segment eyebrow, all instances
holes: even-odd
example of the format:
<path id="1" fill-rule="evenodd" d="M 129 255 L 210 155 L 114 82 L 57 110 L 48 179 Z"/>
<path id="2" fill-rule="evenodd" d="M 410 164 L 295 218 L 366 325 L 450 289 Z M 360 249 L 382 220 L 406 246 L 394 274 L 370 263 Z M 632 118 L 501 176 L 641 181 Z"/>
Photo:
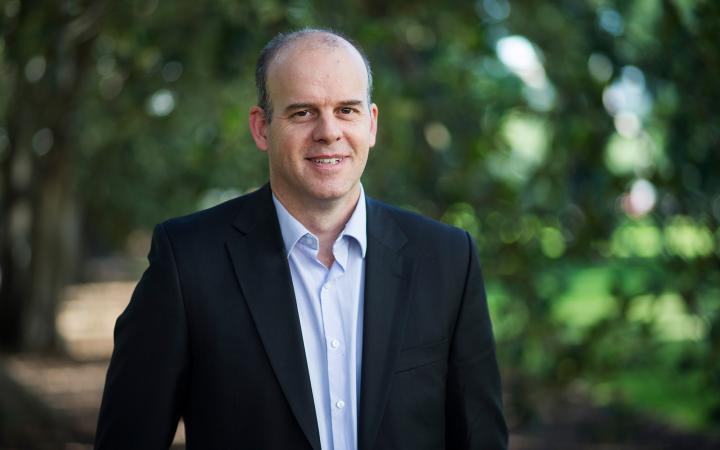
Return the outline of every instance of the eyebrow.
<path id="1" fill-rule="evenodd" d="M 288 112 L 300 109 L 315 108 L 317 105 L 310 103 L 294 103 L 287 106 L 283 111 Z M 339 106 L 356 106 L 364 104 L 363 100 L 344 100 L 339 102 Z"/>
<path id="2" fill-rule="evenodd" d="M 361 100 L 345 100 L 347 101 L 342 101 L 341 100 L 340 105 L 345 106 L 355 106 L 362 105 L 364 102 Z"/>

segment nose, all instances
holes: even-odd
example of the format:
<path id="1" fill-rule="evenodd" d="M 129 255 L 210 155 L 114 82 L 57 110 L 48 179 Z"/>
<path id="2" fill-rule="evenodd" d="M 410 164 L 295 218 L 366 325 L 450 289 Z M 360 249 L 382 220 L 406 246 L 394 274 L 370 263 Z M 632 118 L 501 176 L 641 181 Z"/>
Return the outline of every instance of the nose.
<path id="1" fill-rule="evenodd" d="M 316 142 L 320 142 L 328 145 L 341 139 L 342 133 L 338 119 L 330 114 L 328 115 L 321 115 L 318 119 L 315 127 L 313 131 L 313 138 Z"/>

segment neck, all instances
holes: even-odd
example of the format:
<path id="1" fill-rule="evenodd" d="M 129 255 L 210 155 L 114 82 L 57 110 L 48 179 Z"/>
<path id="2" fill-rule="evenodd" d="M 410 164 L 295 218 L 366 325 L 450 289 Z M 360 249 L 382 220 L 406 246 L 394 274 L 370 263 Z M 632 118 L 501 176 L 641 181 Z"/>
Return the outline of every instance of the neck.
<path id="1" fill-rule="evenodd" d="M 326 267 L 330 267 L 335 260 L 332 251 L 333 244 L 344 228 L 356 208 L 360 195 L 360 189 L 359 185 L 355 188 L 356 192 L 346 198 L 324 201 L 296 199 L 286 195 L 280 190 L 272 192 L 289 213 L 314 235 L 318 238 L 320 247 L 318 257 Z"/>

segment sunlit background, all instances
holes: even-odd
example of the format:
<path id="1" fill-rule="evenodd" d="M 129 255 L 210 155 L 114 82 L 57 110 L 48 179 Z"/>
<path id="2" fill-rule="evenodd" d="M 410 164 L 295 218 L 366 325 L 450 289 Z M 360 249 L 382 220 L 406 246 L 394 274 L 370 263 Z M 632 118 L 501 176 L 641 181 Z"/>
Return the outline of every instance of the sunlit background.
<path id="1" fill-rule="evenodd" d="M 495 330 L 513 449 L 720 449 L 720 202 L 720 3 L 713 0 L 401 1 L 162 0 L 102 1 L 84 0 L 0 1 L 0 12 L 0 390 L 0 449 L 90 449 L 105 371 L 112 346 L 112 328 L 145 266 L 152 227 L 162 220 L 219 203 L 262 185 L 267 178 L 265 156 L 256 150 L 247 128 L 247 110 L 255 103 L 254 64 L 260 49 L 275 33 L 308 26 L 335 27 L 363 44 L 374 67 L 374 100 L 380 108 L 379 140 L 362 181 L 368 194 L 467 229 L 478 243 Z"/>

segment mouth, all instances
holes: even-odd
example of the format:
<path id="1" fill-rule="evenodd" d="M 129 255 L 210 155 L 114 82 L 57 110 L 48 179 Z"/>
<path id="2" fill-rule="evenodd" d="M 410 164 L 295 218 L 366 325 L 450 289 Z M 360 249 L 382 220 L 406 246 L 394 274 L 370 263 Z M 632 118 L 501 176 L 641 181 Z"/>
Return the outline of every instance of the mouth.
<path id="1" fill-rule="evenodd" d="M 305 159 L 317 165 L 327 166 L 330 165 L 336 165 L 342 162 L 346 158 L 341 156 L 331 156 L 333 157 L 321 156 L 323 157 L 307 158 Z"/>

